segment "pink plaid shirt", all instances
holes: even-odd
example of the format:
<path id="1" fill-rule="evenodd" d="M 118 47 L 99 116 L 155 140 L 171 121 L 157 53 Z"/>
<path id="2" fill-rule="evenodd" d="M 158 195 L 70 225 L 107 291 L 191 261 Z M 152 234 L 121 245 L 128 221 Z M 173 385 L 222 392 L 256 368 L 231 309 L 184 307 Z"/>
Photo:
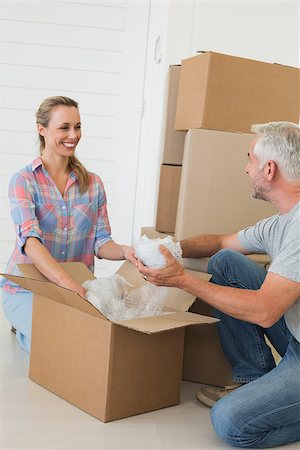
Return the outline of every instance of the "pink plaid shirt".
<path id="1" fill-rule="evenodd" d="M 85 193 L 80 193 L 78 180 L 75 173 L 71 171 L 63 197 L 43 166 L 41 158 L 37 157 L 32 163 L 12 176 L 9 183 L 9 195 L 12 218 L 14 222 L 17 237 L 14 249 L 5 269 L 5 273 L 18 275 L 22 275 L 16 264 L 32 263 L 31 259 L 24 253 L 24 246 L 28 237 L 35 237 L 39 239 L 57 261 L 62 262 L 80 261 L 87 265 L 92 272 L 94 268 L 94 257 L 102 245 L 111 239 L 110 235 L 111 231 L 106 206 L 106 196 L 102 180 L 96 175 L 90 172 L 90 183 L 88 189 Z M 1 285 L 5 290 L 13 293 L 25 290 L 9 280 L 2 278 Z"/>

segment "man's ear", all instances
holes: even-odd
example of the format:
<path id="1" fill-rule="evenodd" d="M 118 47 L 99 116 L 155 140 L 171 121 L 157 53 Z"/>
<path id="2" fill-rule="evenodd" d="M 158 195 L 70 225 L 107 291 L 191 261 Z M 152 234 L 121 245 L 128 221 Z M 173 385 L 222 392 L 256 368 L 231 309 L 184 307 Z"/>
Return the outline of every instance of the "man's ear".
<path id="1" fill-rule="evenodd" d="M 271 181 L 274 177 L 277 170 L 277 166 L 275 162 L 271 160 L 267 161 L 265 166 L 264 171 L 266 177 L 268 181 Z"/>

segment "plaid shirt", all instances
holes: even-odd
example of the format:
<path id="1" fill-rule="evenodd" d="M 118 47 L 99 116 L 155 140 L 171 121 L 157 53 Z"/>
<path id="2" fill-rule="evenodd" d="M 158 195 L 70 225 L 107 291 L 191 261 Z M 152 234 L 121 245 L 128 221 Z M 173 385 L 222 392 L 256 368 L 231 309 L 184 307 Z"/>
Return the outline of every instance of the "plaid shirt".
<path id="1" fill-rule="evenodd" d="M 42 160 L 39 156 L 29 165 L 11 177 L 9 184 L 9 195 L 12 218 L 14 222 L 17 237 L 14 250 L 7 264 L 5 273 L 18 275 L 22 275 L 16 264 L 31 263 L 31 259 L 24 253 L 24 246 L 28 237 L 37 237 L 56 260 L 60 262 L 80 261 L 87 265 L 92 272 L 94 268 L 94 256 L 102 245 L 111 239 L 110 234 L 110 226 L 106 206 L 106 196 L 102 180 L 96 175 L 90 172 L 90 183 L 88 189 L 85 193 L 80 193 L 78 180 L 74 172 L 70 173 L 63 197 L 42 164 Z M 1 285 L 6 291 L 13 293 L 25 290 L 9 280 L 2 278 Z"/>

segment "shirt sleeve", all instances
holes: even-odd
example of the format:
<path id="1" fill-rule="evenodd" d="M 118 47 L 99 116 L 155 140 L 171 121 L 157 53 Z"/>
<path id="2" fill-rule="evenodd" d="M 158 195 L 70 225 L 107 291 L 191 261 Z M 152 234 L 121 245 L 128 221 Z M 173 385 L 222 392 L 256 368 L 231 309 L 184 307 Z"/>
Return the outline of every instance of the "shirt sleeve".
<path id="1" fill-rule="evenodd" d="M 107 242 L 112 240 L 111 235 L 111 229 L 107 211 L 107 200 L 105 191 L 104 186 L 102 180 L 98 176 L 94 175 L 95 181 L 93 181 L 97 184 L 98 200 L 97 223 L 96 229 L 94 251 L 95 255 L 98 256 L 98 252 L 101 246 Z"/>
<path id="2" fill-rule="evenodd" d="M 295 220 L 288 228 L 287 226 L 286 232 L 283 237 L 279 252 L 276 255 L 269 268 L 269 272 L 275 273 L 284 277 L 290 280 L 300 283 L 300 237 L 299 220 Z"/>
<path id="3" fill-rule="evenodd" d="M 259 231 L 256 226 L 251 226 L 253 227 L 248 227 L 238 232 L 238 238 L 240 242 L 240 243 L 244 248 L 252 253 L 265 253 L 265 250 L 264 250 L 262 241 L 259 235 Z"/>
<path id="4" fill-rule="evenodd" d="M 270 255 L 270 250 L 268 242 L 266 238 L 269 234 L 276 220 L 277 215 L 264 219 L 258 222 L 253 226 L 248 227 L 238 232 L 238 238 L 242 246 L 249 251 L 253 253 L 264 253 Z"/>
<path id="5" fill-rule="evenodd" d="M 21 253 L 25 255 L 24 246 L 28 237 L 37 237 L 43 244 L 43 234 L 39 226 L 38 220 L 36 216 L 35 207 L 32 196 L 29 182 L 23 175 L 16 173 L 10 180 L 8 190 L 8 194 L 10 205 L 11 216 L 13 220 L 17 237 L 17 244 Z"/>

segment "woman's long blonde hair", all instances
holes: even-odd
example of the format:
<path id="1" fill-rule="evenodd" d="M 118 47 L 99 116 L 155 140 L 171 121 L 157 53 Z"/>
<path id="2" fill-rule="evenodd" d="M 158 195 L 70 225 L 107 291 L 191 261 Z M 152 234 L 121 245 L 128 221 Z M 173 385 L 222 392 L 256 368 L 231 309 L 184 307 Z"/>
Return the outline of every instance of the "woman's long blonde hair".
<path id="1" fill-rule="evenodd" d="M 46 128 L 48 127 L 49 121 L 51 117 L 51 113 L 54 107 L 61 105 L 71 107 L 75 107 L 78 111 L 78 103 L 74 100 L 68 97 L 62 96 L 52 96 L 54 97 L 49 97 L 44 100 L 39 107 L 38 111 L 36 113 L 36 122 Z M 79 184 L 80 192 L 83 193 L 87 191 L 89 184 L 89 173 L 76 156 L 69 157 L 69 166 L 70 170 L 74 171 L 77 175 Z M 40 152 L 41 156 L 45 146 L 45 141 L 43 136 L 39 133 L 40 147 Z"/>

